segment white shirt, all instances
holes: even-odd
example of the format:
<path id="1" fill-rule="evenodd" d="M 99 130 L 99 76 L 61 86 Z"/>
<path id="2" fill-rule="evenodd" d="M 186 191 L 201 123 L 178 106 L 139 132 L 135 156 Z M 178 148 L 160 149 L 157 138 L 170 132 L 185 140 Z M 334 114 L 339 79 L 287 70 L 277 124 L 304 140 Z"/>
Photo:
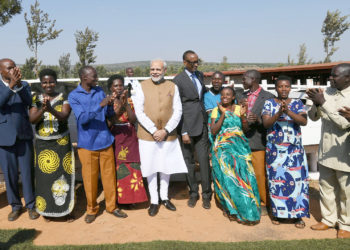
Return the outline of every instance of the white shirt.
<path id="1" fill-rule="evenodd" d="M 2 76 L 1 75 L 0 73 L 0 79 L 4 84 L 5 86 L 9 88 L 9 84 L 3 80 Z M 12 91 L 16 93 L 16 92 L 20 91 L 23 87 L 23 85 L 19 88 L 15 89 L 11 89 Z"/>
<path id="2" fill-rule="evenodd" d="M 196 73 L 193 73 L 189 72 L 186 68 L 185 71 L 189 77 L 192 82 L 193 82 L 192 80 L 192 76 L 193 74 L 196 83 L 199 97 L 199 99 L 201 99 L 201 95 L 200 94 L 202 90 L 202 86 L 199 80 L 195 74 Z"/>
<path id="3" fill-rule="evenodd" d="M 142 90 L 142 89 L 141 85 L 140 87 L 136 89 L 136 94 L 134 98 L 133 99 L 135 111 L 136 116 L 138 121 L 146 130 L 152 134 L 157 131 L 157 129 L 155 125 L 151 119 L 144 113 L 144 94 Z M 169 132 L 173 131 L 177 126 L 179 123 L 181 119 L 182 111 L 182 105 L 181 100 L 179 94 L 178 88 L 175 84 L 175 91 L 173 99 L 173 113 L 171 117 L 167 123 L 165 127 L 165 129 Z"/>

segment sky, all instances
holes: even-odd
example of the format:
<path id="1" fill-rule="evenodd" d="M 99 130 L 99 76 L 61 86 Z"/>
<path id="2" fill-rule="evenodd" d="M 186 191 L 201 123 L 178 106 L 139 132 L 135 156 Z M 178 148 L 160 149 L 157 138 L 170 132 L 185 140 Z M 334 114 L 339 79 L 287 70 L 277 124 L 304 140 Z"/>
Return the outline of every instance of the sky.
<path id="1" fill-rule="evenodd" d="M 57 1 L 47 0 L 39 0 L 40 7 L 44 12 L 48 13 L 51 20 L 56 20 L 56 29 L 64 29 L 57 39 L 48 41 L 38 48 L 39 59 L 46 65 L 57 65 L 60 56 L 65 53 L 71 53 L 71 63 L 75 64 L 78 60 L 74 33 L 78 30 L 83 30 L 87 27 L 99 33 L 99 38 L 95 52 L 97 56 L 96 64 L 104 64 L 150 60 L 156 58 L 161 58 L 167 60 L 181 61 L 183 52 L 189 49 L 194 50 L 203 61 L 210 62 L 220 62 L 225 55 L 230 63 L 286 63 L 288 54 L 296 60 L 300 45 L 305 43 L 307 48 L 307 56 L 314 61 L 320 61 L 324 59 L 323 38 L 321 31 L 322 24 L 328 10 L 333 11 L 339 9 L 342 15 L 350 15 L 350 0 L 295 0 L 291 1 L 279 0 L 247 0 L 243 1 L 231 0 L 174 0 L 170 1 L 148 0 L 118 0 L 61 0 Z M 8 57 L 14 59 L 16 63 L 23 64 L 25 59 L 35 55 L 29 49 L 26 43 L 27 30 L 24 18 L 24 12 L 30 13 L 30 5 L 34 4 L 36 0 L 22 0 L 23 12 L 13 17 L 9 23 L 4 26 L 0 27 L 0 58 Z M 336 45 L 340 49 L 332 56 L 332 61 L 350 61 L 350 30 L 347 30 Z"/>

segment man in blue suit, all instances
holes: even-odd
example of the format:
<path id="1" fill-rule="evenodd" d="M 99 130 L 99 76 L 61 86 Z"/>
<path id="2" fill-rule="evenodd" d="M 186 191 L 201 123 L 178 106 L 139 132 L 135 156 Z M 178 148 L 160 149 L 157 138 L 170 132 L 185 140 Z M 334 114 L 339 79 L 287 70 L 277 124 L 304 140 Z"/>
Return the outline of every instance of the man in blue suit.
<path id="1" fill-rule="evenodd" d="M 28 116 L 28 108 L 32 103 L 30 87 L 27 82 L 21 81 L 21 73 L 19 69 L 11 59 L 1 59 L 0 62 L 0 165 L 5 177 L 7 197 L 8 201 L 12 208 L 12 212 L 8 216 L 8 221 L 13 221 L 17 219 L 23 211 L 23 207 L 19 193 L 19 189 L 18 184 L 19 174 L 18 170 L 20 170 L 22 179 L 23 194 L 30 219 L 36 219 L 40 216 L 35 210 L 35 197 L 33 189 L 32 180 L 33 152 L 33 146 L 32 141 L 33 137 L 32 128 Z"/>

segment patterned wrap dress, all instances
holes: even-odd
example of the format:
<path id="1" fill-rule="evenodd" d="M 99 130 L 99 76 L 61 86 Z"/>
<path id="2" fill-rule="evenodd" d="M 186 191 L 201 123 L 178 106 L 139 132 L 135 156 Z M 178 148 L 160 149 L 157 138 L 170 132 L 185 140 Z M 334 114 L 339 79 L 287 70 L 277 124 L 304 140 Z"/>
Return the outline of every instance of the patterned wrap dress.
<path id="1" fill-rule="evenodd" d="M 71 143 L 68 125 L 68 121 L 58 121 L 56 117 L 49 112 L 44 112 L 41 121 L 35 125 L 35 157 L 34 161 L 35 171 L 35 183 L 36 209 L 39 214 L 50 217 L 59 217 L 67 215 L 73 210 L 75 201 L 75 177 L 74 154 Z M 60 94 L 50 101 L 52 108 L 60 112 L 62 111 L 62 106 L 68 102 L 61 92 Z M 43 104 L 43 94 L 33 95 L 33 99 L 32 106 L 40 109 Z"/>
<path id="2" fill-rule="evenodd" d="M 308 171 L 306 155 L 302 143 L 301 129 L 299 125 L 294 122 L 289 116 L 283 114 L 267 132 L 266 159 L 266 166 L 270 198 L 271 202 L 272 215 L 279 218 L 294 218 L 309 217 L 309 194 Z M 262 115 L 274 116 L 280 108 L 280 104 L 274 99 L 270 99 L 265 102 Z M 304 106 L 301 100 L 293 99 L 288 105 L 288 109 L 297 114 L 306 114 Z"/>
<path id="3" fill-rule="evenodd" d="M 134 125 L 129 122 L 128 116 L 126 110 L 119 118 L 117 123 L 112 126 L 111 131 L 115 138 L 115 153 L 116 165 L 118 204 L 131 204 L 144 202 L 148 200 L 140 167 L 140 160 L 138 140 Z M 131 98 L 129 98 L 128 101 L 133 111 L 134 110 Z M 116 111 L 116 106 L 114 108 Z"/>
<path id="4" fill-rule="evenodd" d="M 248 141 L 243 132 L 240 117 L 240 106 L 236 105 L 234 112 L 228 111 L 225 112 L 225 118 L 218 134 L 214 137 L 214 142 L 211 148 L 212 156 L 212 165 L 213 169 L 212 173 L 216 198 L 220 203 L 225 212 L 230 215 L 236 215 L 239 220 L 245 222 L 249 222 L 259 221 L 261 213 L 260 204 L 260 199 L 255 175 L 251 160 L 251 152 Z M 217 107 L 212 111 L 211 117 L 218 121 L 220 114 Z"/>

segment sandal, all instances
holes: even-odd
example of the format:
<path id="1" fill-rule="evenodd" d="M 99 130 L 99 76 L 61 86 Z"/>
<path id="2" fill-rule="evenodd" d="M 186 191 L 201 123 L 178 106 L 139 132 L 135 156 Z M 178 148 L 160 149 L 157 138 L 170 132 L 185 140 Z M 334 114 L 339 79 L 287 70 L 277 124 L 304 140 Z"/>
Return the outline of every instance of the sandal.
<path id="1" fill-rule="evenodd" d="M 271 220 L 272 224 L 275 225 L 280 225 L 280 222 L 277 217 L 273 217 Z"/>
<path id="2" fill-rule="evenodd" d="M 300 229 L 304 229 L 305 227 L 305 222 L 300 218 L 299 220 L 298 218 L 295 222 L 295 227 Z"/>

